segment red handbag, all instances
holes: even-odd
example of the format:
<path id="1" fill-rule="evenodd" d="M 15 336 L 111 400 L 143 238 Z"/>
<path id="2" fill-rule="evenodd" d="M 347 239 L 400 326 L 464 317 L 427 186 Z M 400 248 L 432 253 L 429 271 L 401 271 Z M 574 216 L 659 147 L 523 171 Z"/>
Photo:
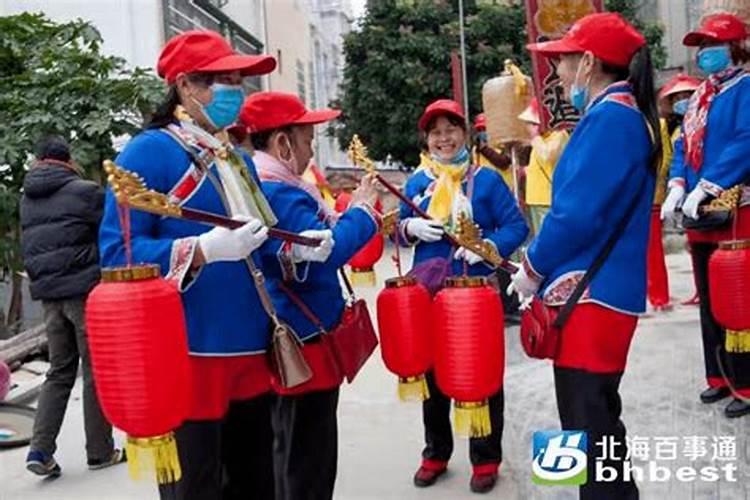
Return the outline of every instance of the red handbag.
<path id="1" fill-rule="evenodd" d="M 319 317 L 290 289 L 284 283 L 280 283 L 280 287 L 311 322 L 318 327 L 321 332 L 321 340 L 329 349 L 340 373 L 351 383 L 377 347 L 378 341 L 365 300 L 356 298 L 354 291 L 345 273 L 340 271 L 349 295 L 349 299 L 338 325 L 332 331 L 327 332 Z"/>
<path id="2" fill-rule="evenodd" d="M 530 307 L 521 314 L 520 337 L 523 349 L 529 357 L 540 359 L 555 359 L 558 349 L 561 329 L 554 324 L 558 316 L 558 309 L 545 305 L 541 299 L 534 297 Z"/>

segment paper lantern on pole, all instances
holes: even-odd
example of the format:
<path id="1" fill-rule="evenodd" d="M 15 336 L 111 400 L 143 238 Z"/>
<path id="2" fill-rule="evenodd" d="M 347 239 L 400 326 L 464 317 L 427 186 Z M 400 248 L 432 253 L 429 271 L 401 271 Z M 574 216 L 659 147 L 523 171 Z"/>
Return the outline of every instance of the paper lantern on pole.
<path id="1" fill-rule="evenodd" d="M 388 370 L 398 376 L 398 394 L 401 401 L 416 400 L 424 400 L 430 397 L 425 375 L 432 365 L 431 338 L 431 324 L 430 320 L 432 301 L 428 290 L 411 277 L 400 277 L 387 280 L 384 289 L 377 298 L 377 314 L 382 358 Z"/>
<path id="2" fill-rule="evenodd" d="M 721 242 L 718 249 L 712 254 L 709 263 L 709 284 L 712 312 L 718 323 L 726 329 L 726 352 L 750 353 L 750 286 L 748 286 L 748 277 L 750 277 L 750 240 Z"/>
<path id="3" fill-rule="evenodd" d="M 107 420 L 128 434 L 127 449 L 129 469 L 134 478 L 139 477 L 140 469 L 153 463 L 159 484 L 180 480 L 181 472 L 173 431 L 188 417 L 190 402 L 190 371 L 184 314 L 180 295 L 174 286 L 160 277 L 158 265 L 137 266 L 102 270 L 102 281 L 93 290 L 87 299 L 85 315 L 93 371 L 98 397 Z"/>
<path id="4" fill-rule="evenodd" d="M 504 321 L 502 304 L 496 290 L 489 285 L 484 277 L 455 277 L 446 280 L 446 287 L 438 293 L 433 304 L 433 321 L 435 353 L 434 365 L 437 383 L 443 392 L 454 400 L 454 425 L 458 434 L 473 437 L 481 437 L 491 434 L 491 426 L 488 399 L 501 388 L 504 375 Z"/>
<path id="5" fill-rule="evenodd" d="M 526 123 L 517 118 L 529 106 L 532 96 L 532 86 L 531 79 L 525 75 L 510 61 L 506 61 L 505 70 L 501 76 L 490 79 L 483 85 L 482 92 L 483 109 L 486 116 L 487 126 L 486 128 L 490 145 L 498 147 L 511 142 L 522 142 L 527 143 L 531 140 Z"/>

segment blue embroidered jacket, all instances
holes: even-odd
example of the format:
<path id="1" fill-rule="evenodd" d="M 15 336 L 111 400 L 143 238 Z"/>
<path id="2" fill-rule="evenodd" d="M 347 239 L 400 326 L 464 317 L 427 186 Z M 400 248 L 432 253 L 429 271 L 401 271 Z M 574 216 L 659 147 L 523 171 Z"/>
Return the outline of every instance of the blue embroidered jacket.
<path id="1" fill-rule="evenodd" d="M 189 348 L 192 355 L 219 356 L 260 353 L 266 350 L 270 340 L 270 321 L 261 304 L 251 276 L 245 262 L 218 262 L 203 266 L 182 291 L 182 297 L 187 325 Z M 162 217 L 131 209 L 130 216 L 133 263 L 158 263 L 164 276 L 170 272 L 183 284 L 197 241 L 196 236 L 209 230 L 210 226 L 173 218 Z M 188 154 L 172 137 L 162 130 L 147 130 L 133 138 L 115 160 L 118 165 L 136 173 L 144 179 L 148 187 L 166 194 L 183 179 L 191 164 Z M 102 267 L 124 266 L 126 260 L 123 240 L 115 200 L 109 189 L 106 195 L 105 210 L 100 232 L 100 256 Z M 220 196 L 209 179 L 205 178 L 184 204 L 185 207 L 226 215 Z M 252 161 L 244 154 L 250 173 L 258 180 Z M 257 250 L 252 256 L 259 266 L 260 260 Z M 212 166 L 213 175 L 218 178 L 217 170 Z M 122 310 L 127 314 L 127 303 Z"/>
<path id="2" fill-rule="evenodd" d="M 670 184 L 683 181 L 689 193 L 699 182 L 706 191 L 714 195 L 737 184 L 750 181 L 750 74 L 740 69 L 731 72 L 722 80 L 720 92 L 713 99 L 708 114 L 703 150 L 703 164 L 697 172 L 684 161 L 684 151 L 683 136 L 677 141 L 670 173 Z"/>
<path id="3" fill-rule="evenodd" d="M 363 207 L 353 207 L 344 212 L 333 227 L 322 219 L 316 200 L 302 189 L 277 181 L 263 181 L 262 187 L 273 210 L 279 219 L 278 228 L 299 233 L 306 230 L 332 229 L 335 245 L 330 256 L 324 263 L 313 263 L 307 262 L 294 265 L 285 273 L 285 269 L 291 264 L 285 256 L 285 245 L 278 241 L 270 241 L 265 245 L 262 254 L 264 270 L 274 305 L 280 318 L 289 324 L 302 340 L 314 337 L 321 332 L 301 311 L 278 286 L 283 279 L 287 287 L 292 290 L 321 321 L 328 332 L 340 321 L 345 304 L 338 276 L 338 269 L 344 266 L 377 232 L 378 224 L 369 210 Z"/>
<path id="4" fill-rule="evenodd" d="M 471 202 L 474 222 L 481 228 L 483 238 L 488 239 L 494 244 L 502 257 L 507 259 L 523 242 L 528 234 L 528 227 L 513 196 L 499 173 L 489 168 L 480 167 L 474 174 Z M 431 189 L 435 180 L 429 169 L 425 168 L 417 171 L 408 179 L 404 189 L 404 194 L 426 212 L 431 199 Z M 435 243 L 419 242 L 415 243 L 413 266 L 433 257 L 448 257 L 451 253 L 451 244 L 443 239 Z M 469 276 L 481 276 L 491 274 L 494 269 L 485 263 L 480 263 L 468 267 Z M 401 220 L 417 216 L 408 205 L 401 203 L 400 210 Z M 453 274 L 463 274 L 463 260 L 453 260 Z M 402 228 L 400 238 L 400 244 L 408 244 Z M 465 194 L 468 183 L 465 179 L 462 185 Z"/>
<path id="5" fill-rule="evenodd" d="M 526 263 L 543 281 L 540 292 L 549 305 L 562 305 L 625 216 L 635 197 L 639 200 L 628 224 L 603 266 L 594 278 L 581 302 L 594 302 L 624 313 L 637 314 L 645 311 L 646 287 L 646 254 L 655 181 L 650 159 L 652 146 L 646 121 L 636 105 L 629 86 L 623 82 L 609 87 L 590 104 L 585 115 L 577 126 L 556 168 L 553 179 L 552 205 L 539 233 L 527 251 Z"/>

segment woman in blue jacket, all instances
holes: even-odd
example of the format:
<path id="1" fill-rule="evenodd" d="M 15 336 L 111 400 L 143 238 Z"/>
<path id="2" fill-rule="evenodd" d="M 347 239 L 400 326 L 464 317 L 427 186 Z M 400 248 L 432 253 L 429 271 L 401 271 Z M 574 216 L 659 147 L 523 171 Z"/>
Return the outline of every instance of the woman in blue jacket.
<path id="1" fill-rule="evenodd" d="M 173 203 L 246 221 L 245 226 L 232 230 L 131 210 L 129 214 L 130 242 L 133 263 L 159 263 L 161 270 L 181 291 L 187 328 L 192 378 L 184 383 L 191 384 L 193 399 L 187 421 L 175 431 L 183 477 L 176 484 L 159 487 L 162 498 L 214 500 L 218 498 L 274 498 L 273 484 L 270 375 L 265 354 L 270 338 L 270 320 L 259 299 L 250 268 L 262 264 L 257 252 L 267 239 L 267 227 L 277 221 L 260 188 L 252 161 L 230 145 L 223 131 L 237 120 L 244 97 L 242 76 L 267 73 L 275 68 L 275 60 L 269 56 L 245 56 L 236 54 L 220 34 L 208 31 L 189 31 L 170 39 L 160 55 L 157 70 L 169 85 L 168 97 L 145 130 L 130 141 L 116 160 L 117 164 L 142 176 L 148 187 L 167 194 Z M 126 247 L 115 198 L 108 190 L 99 238 L 102 265 L 108 267 L 126 265 Z"/>
<path id="2" fill-rule="evenodd" d="M 401 221 L 399 228 L 401 242 L 414 246 L 414 266 L 434 257 L 453 258 L 453 274 L 462 274 L 466 265 L 470 276 L 485 276 L 496 271 L 479 256 L 464 249 L 453 249 L 450 243 L 443 238 L 445 228 L 451 228 L 459 214 L 468 215 L 481 228 L 484 239 L 497 250 L 502 257 L 507 259 L 527 237 L 528 229 L 515 200 L 499 173 L 490 168 L 472 165 L 466 144 L 467 134 L 465 118 L 461 106 L 453 100 L 441 99 L 428 105 L 418 123 L 425 139 L 429 158 L 407 181 L 404 193 L 433 218 L 429 220 L 418 217 L 408 205 L 402 203 L 400 211 Z M 414 477 L 414 484 L 419 487 L 431 486 L 444 473 L 453 450 L 453 440 L 449 415 L 451 400 L 439 391 L 433 373 L 427 373 L 427 380 L 430 396 L 423 404 L 423 416 L 426 444 L 421 465 Z M 502 441 L 504 396 L 502 389 L 489 399 L 492 433 L 484 438 L 472 438 L 470 444 L 470 456 L 473 467 L 471 490 L 477 492 L 490 491 L 495 485 L 502 458 Z"/>
<path id="3" fill-rule="evenodd" d="M 520 271 L 513 277 L 512 287 L 525 298 L 538 293 L 548 306 L 562 306 L 611 238 L 620 233 L 603 265 L 587 287 L 563 329 L 554 363 L 555 386 L 562 429 L 588 433 L 588 482 L 580 488 L 580 499 L 638 499 L 636 483 L 623 480 L 625 428 L 620 420 L 621 410 L 619 387 L 639 315 L 646 310 L 646 261 L 651 208 L 654 194 L 656 166 L 661 156 L 659 125 L 651 61 L 645 37 L 616 13 L 591 14 L 579 20 L 561 40 L 531 45 L 530 50 L 559 60 L 558 71 L 566 96 L 582 115 L 554 173 L 551 209 L 526 254 Z M 614 445 L 614 456 L 604 456 L 604 465 L 617 469 L 618 479 L 612 482 L 596 482 L 594 471 L 602 440 Z M 584 473 L 583 461 L 576 462 L 581 470 L 570 474 Z"/>
<path id="4" fill-rule="evenodd" d="M 334 330 L 342 318 L 345 302 L 339 280 L 339 271 L 378 231 L 381 222 L 373 207 L 378 196 L 371 178 L 367 177 L 353 194 L 351 207 L 340 215 L 327 205 L 315 186 L 301 178 L 313 155 L 314 125 L 335 119 L 341 112 L 328 109 L 309 111 L 296 95 L 278 92 L 261 92 L 248 97 L 243 106 L 241 120 L 250 132 L 255 153 L 254 158 L 264 191 L 279 221 L 278 227 L 295 232 L 303 232 L 324 239 L 324 244 L 317 248 L 293 247 L 274 240 L 263 247 L 263 262 L 273 302 L 280 317 L 290 325 L 304 344 L 303 351 L 314 375 L 309 382 L 289 390 L 274 383 L 274 389 L 279 395 L 272 408 L 272 420 L 275 437 L 274 464 L 277 500 L 330 500 L 333 496 L 337 467 L 338 436 L 337 425 L 337 408 L 342 377 L 321 340 L 321 334 Z M 302 307 L 309 309 L 316 318 L 307 317 Z"/>
<path id="5" fill-rule="evenodd" d="M 699 29 L 686 35 L 683 42 L 688 47 L 699 47 L 696 57 L 697 66 L 709 77 L 692 96 L 683 124 L 682 136 L 676 142 L 669 183 L 670 189 L 665 205 L 665 214 L 673 214 L 678 205 L 686 217 L 697 219 L 699 205 L 708 198 L 721 195 L 723 191 L 736 185 L 750 183 L 750 73 L 741 66 L 750 60 L 750 54 L 742 45 L 749 35 L 745 23 L 729 13 L 706 17 Z M 750 399 L 750 352 L 727 353 L 725 347 L 726 331 L 718 324 L 711 311 L 708 280 L 708 263 L 720 240 L 725 238 L 718 232 L 688 231 L 700 303 L 701 324 L 707 387 L 699 396 L 703 403 L 710 404 L 731 396 L 728 381 L 721 372 L 717 354 L 739 396 Z M 750 403 L 736 397 L 725 409 L 725 416 L 735 418 L 750 414 Z M 738 216 L 746 219 L 750 197 L 746 187 L 740 203 L 743 208 Z M 749 235 L 737 234 L 729 237 L 745 238 Z"/>

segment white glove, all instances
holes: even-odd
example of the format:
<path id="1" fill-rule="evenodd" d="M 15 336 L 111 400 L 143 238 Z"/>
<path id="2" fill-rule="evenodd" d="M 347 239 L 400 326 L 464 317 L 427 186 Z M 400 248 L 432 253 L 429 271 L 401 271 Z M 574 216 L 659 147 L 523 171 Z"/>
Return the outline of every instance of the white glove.
<path id="1" fill-rule="evenodd" d="M 198 242 L 206 263 L 222 261 L 238 261 L 246 258 L 266 241 L 268 237 L 268 230 L 259 219 L 245 215 L 235 217 L 235 220 L 247 222 L 242 226 L 236 229 L 230 229 L 223 227 L 216 227 L 198 236 Z"/>
<path id="2" fill-rule="evenodd" d="M 511 281 L 506 291 L 507 295 L 512 295 L 515 291 L 518 295 L 521 302 L 521 308 L 526 309 L 533 299 L 533 298 L 539 287 L 540 283 L 528 276 L 523 266 L 520 266 L 517 272 L 512 276 Z"/>
<path id="3" fill-rule="evenodd" d="M 698 219 L 700 213 L 698 213 L 700 204 L 710 195 L 699 186 L 697 186 L 687 197 L 682 207 L 682 212 L 688 217 L 694 219 Z"/>
<path id="4" fill-rule="evenodd" d="M 482 257 L 467 249 L 461 246 L 454 254 L 454 259 L 459 260 L 463 259 L 465 261 L 470 265 L 474 265 L 484 261 Z"/>
<path id="5" fill-rule="evenodd" d="M 679 185 L 675 185 L 670 189 L 666 198 L 661 208 L 661 219 L 664 220 L 673 218 L 675 211 L 683 200 L 685 195 L 685 188 Z"/>
<path id="6" fill-rule="evenodd" d="M 313 247 L 296 244 L 293 244 L 291 250 L 292 260 L 296 263 L 305 261 L 314 262 L 325 262 L 331 254 L 335 244 L 331 230 L 307 230 L 300 233 L 300 236 L 319 239 L 322 241 L 317 247 Z"/>
<path id="7" fill-rule="evenodd" d="M 424 242 L 435 242 L 440 240 L 444 233 L 443 225 L 438 221 L 419 218 L 411 218 L 406 221 L 405 231 L 407 234 Z"/>

